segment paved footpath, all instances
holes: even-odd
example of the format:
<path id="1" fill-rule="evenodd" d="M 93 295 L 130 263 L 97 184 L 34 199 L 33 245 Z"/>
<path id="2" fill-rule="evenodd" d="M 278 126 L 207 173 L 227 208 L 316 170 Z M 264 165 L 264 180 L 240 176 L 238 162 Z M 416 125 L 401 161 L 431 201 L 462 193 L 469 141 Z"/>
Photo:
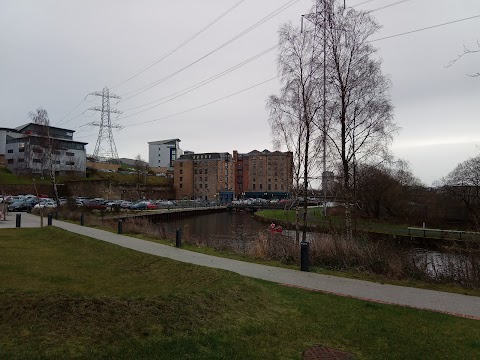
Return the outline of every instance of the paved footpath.
<path id="1" fill-rule="evenodd" d="M 480 320 L 480 297 L 400 286 L 391 285 L 293 270 L 228 259 L 175 248 L 171 246 L 156 243 L 61 221 L 53 220 L 53 225 L 69 231 L 138 251 L 183 262 L 231 271 L 246 276 L 291 286 L 378 302 L 405 306 L 447 313 L 459 316 Z M 30 223 L 36 220 L 39 225 L 38 217 L 30 214 L 24 214 L 21 218 L 25 217 Z"/>

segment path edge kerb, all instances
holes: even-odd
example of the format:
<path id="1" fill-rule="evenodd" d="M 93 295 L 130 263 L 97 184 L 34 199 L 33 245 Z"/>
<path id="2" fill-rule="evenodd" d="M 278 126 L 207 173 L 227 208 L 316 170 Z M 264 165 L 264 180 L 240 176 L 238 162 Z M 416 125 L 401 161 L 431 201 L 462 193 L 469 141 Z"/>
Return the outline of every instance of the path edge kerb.
<path id="1" fill-rule="evenodd" d="M 472 315 L 458 313 L 425 308 L 408 305 L 399 304 L 392 302 L 384 301 L 376 299 L 361 297 L 354 296 L 330 291 L 307 288 L 295 285 L 288 284 L 282 283 L 281 285 L 288 287 L 309 291 L 327 294 L 348 298 L 371 302 L 388 305 L 392 305 L 405 307 L 414 309 L 418 310 L 435 312 L 437 313 L 455 316 L 472 320 L 480 321 L 480 317 Z"/>

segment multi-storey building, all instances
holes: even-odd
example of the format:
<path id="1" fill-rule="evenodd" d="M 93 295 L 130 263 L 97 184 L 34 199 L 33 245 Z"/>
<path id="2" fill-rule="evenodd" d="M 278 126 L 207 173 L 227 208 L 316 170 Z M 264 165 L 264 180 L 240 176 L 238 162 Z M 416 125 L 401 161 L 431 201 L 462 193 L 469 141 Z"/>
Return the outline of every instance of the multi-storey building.
<path id="1" fill-rule="evenodd" d="M 173 170 L 173 164 L 176 159 L 183 155 L 183 151 L 179 148 L 180 139 L 170 139 L 168 140 L 163 140 L 151 142 L 148 142 L 149 146 L 149 166 L 152 168 L 166 168 L 166 170 Z"/>
<path id="2" fill-rule="evenodd" d="M 19 132 L 15 129 L 5 128 L 0 128 L 0 164 L 4 165 L 5 163 L 5 156 L 6 150 L 5 152 L 6 139 L 7 135 L 16 134 Z"/>
<path id="3" fill-rule="evenodd" d="M 56 175 L 68 175 L 85 176 L 86 170 L 86 151 L 85 147 L 86 143 L 73 140 L 73 136 L 74 130 L 66 129 L 34 123 L 30 123 L 14 129 L 17 131 L 7 133 L 5 139 L 5 159 L 7 167 L 13 172 L 19 174 L 40 174 L 47 175 L 53 170 Z"/>
<path id="4" fill-rule="evenodd" d="M 234 163 L 231 154 L 227 153 L 208 153 L 198 154 L 190 153 L 180 156 L 174 163 L 174 186 L 177 199 L 199 199 L 211 201 L 218 201 L 222 203 L 232 201 L 234 196 Z"/>
<path id="5" fill-rule="evenodd" d="M 240 154 L 236 151 L 232 152 L 235 164 L 235 196 L 239 198 L 241 197 L 254 198 L 286 198 L 290 196 L 293 179 L 293 156 L 291 152 L 282 152 L 278 151 L 272 152 L 265 150 L 261 152 L 255 150 L 246 154 Z"/>

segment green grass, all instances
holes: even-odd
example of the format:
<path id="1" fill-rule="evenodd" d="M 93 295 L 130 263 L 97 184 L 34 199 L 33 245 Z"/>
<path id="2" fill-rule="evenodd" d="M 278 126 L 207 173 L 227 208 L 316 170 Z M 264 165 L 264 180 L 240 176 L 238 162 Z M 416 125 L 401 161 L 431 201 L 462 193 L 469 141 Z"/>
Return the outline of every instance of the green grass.
<path id="1" fill-rule="evenodd" d="M 379 304 L 287 287 L 248 278 L 225 271 L 194 266 L 140 253 L 50 227 L 41 229 L 4 229 L 0 231 L 0 359 L 7 359 L 260 359 L 300 359 L 302 350 L 319 343 L 354 353 L 357 359 L 471 359 L 480 357 L 480 322 L 447 315 L 395 306 Z"/>

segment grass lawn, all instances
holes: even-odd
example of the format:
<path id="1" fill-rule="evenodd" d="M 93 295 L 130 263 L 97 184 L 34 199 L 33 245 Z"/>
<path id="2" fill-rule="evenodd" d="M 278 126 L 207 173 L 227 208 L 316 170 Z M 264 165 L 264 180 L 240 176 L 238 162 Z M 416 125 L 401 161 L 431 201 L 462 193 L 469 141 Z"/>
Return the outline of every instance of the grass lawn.
<path id="1" fill-rule="evenodd" d="M 401 307 L 379 304 L 287 287 L 248 278 L 225 271 L 200 267 L 140 253 L 50 227 L 40 229 L 0 229 L 0 359 L 192 359 L 300 359 L 302 350 L 319 343 L 354 353 L 357 359 L 471 359 L 480 357 L 480 325 L 478 321 Z"/>

